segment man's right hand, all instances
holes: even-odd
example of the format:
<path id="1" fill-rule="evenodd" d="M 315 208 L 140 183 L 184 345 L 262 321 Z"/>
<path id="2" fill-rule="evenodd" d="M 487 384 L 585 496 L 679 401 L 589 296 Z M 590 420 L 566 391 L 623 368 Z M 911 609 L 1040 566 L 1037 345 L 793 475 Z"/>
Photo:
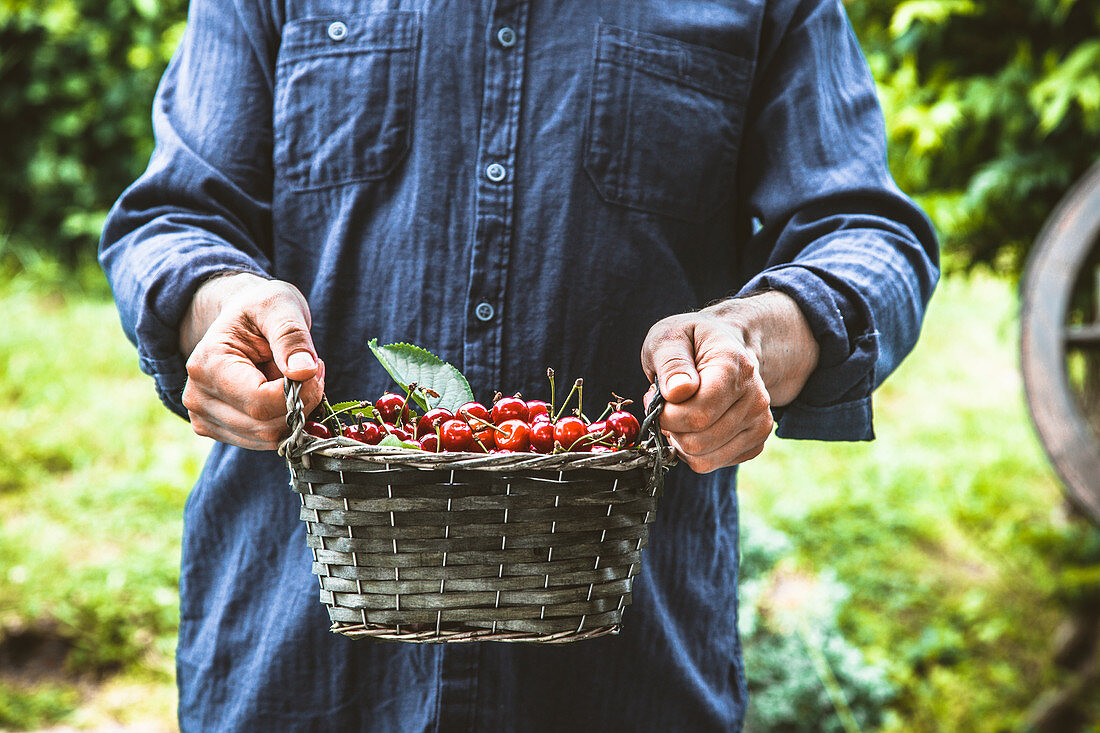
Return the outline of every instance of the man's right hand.
<path id="1" fill-rule="evenodd" d="M 185 358 L 188 380 L 182 397 L 195 433 L 229 444 L 255 450 L 273 450 L 289 432 L 286 423 L 286 405 L 283 388 L 283 375 L 302 382 L 301 398 L 307 415 L 320 403 L 324 390 L 324 364 L 318 358 L 309 332 L 311 322 L 309 308 L 304 296 L 292 284 L 241 273 L 209 279 L 198 289 L 181 326 L 180 345 Z"/>

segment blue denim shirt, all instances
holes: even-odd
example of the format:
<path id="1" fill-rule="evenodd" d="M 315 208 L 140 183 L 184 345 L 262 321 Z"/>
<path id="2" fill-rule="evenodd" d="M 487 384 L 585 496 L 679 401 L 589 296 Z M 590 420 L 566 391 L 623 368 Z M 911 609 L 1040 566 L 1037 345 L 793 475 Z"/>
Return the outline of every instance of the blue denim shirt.
<path id="1" fill-rule="evenodd" d="M 645 391 L 638 350 L 650 324 L 738 293 L 778 288 L 798 300 L 821 346 L 820 365 L 795 403 L 777 412 L 779 436 L 856 440 L 872 438 L 871 393 L 913 346 L 937 275 L 936 239 L 924 215 L 896 188 L 886 167 L 883 125 L 872 82 L 839 0 L 504 0 L 451 3 L 422 0 L 193 0 L 187 30 L 154 102 L 156 149 L 146 173 L 121 196 L 106 225 L 100 252 L 126 329 L 165 403 L 179 414 L 184 375 L 177 328 L 196 286 L 215 272 L 236 269 L 291 281 L 307 296 L 331 398 L 374 397 L 389 383 L 365 347 L 368 340 L 418 342 L 461 368 L 482 400 L 497 390 L 545 398 L 547 366 L 566 384 L 583 375 L 589 401 Z M 554 647 L 484 643 L 441 646 L 353 641 L 329 633 L 285 467 L 276 455 L 216 445 L 186 505 L 177 672 L 184 730 L 731 730 L 740 726 L 747 698 L 737 631 L 737 503 L 732 468 L 697 477 L 681 465 L 671 473 L 621 635 Z"/>

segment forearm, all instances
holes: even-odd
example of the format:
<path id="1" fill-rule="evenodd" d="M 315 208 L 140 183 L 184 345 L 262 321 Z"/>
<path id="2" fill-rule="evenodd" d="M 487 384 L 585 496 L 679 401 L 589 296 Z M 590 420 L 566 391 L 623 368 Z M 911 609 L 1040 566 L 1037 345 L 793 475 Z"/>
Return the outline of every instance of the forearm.
<path id="1" fill-rule="evenodd" d="M 819 357 L 819 347 L 800 308 L 790 296 L 778 291 L 769 291 L 750 296 L 725 300 L 703 309 L 704 314 L 717 318 L 740 332 L 747 346 L 757 357 L 761 377 L 770 396 L 772 405 L 779 406 L 787 405 L 796 398 L 817 366 Z"/>

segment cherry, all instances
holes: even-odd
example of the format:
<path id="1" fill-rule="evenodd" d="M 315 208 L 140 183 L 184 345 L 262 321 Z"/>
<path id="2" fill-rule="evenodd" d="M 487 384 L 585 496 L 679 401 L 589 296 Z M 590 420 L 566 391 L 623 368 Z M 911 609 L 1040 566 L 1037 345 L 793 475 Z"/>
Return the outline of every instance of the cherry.
<path id="1" fill-rule="evenodd" d="M 639 423 L 636 417 L 632 413 L 620 410 L 610 414 L 606 420 L 607 424 L 617 437 L 618 441 L 621 445 L 629 445 L 633 444 L 639 433 Z"/>
<path id="2" fill-rule="evenodd" d="M 590 446 L 589 451 L 593 453 L 597 453 L 614 452 L 615 448 L 605 445 L 598 444 Z"/>
<path id="3" fill-rule="evenodd" d="M 527 422 L 529 412 L 527 403 L 521 399 L 514 397 L 509 398 L 502 398 L 494 403 L 492 410 L 492 419 L 495 424 L 500 425 L 506 421 L 514 419 Z"/>
<path id="4" fill-rule="evenodd" d="M 540 453 L 552 453 L 554 446 L 554 426 L 548 419 L 541 419 L 536 415 L 535 422 L 531 425 L 529 440 L 533 451 Z"/>
<path id="5" fill-rule="evenodd" d="M 548 422 L 550 420 L 549 411 L 549 404 L 540 400 L 531 400 L 526 402 L 528 413 L 527 420 L 533 424 L 541 417 L 545 418 Z"/>
<path id="6" fill-rule="evenodd" d="M 519 452 L 526 452 L 530 443 L 530 427 L 525 421 L 518 419 L 508 419 L 499 424 L 500 432 L 496 432 L 495 437 L 496 446 L 506 451 Z"/>
<path id="7" fill-rule="evenodd" d="M 305 432 L 315 437 L 326 439 L 332 437 L 331 432 L 327 426 L 315 421 L 306 421 L 304 428 Z"/>
<path id="8" fill-rule="evenodd" d="M 379 443 L 383 437 L 382 430 L 376 423 L 364 423 L 359 426 L 359 436 L 357 439 L 368 444 L 375 445 Z"/>
<path id="9" fill-rule="evenodd" d="M 586 434 L 586 425 L 582 420 L 576 417 L 562 417 L 554 426 L 554 438 L 556 443 L 566 450 L 575 450 L 574 445 L 578 443 Z"/>
<path id="10" fill-rule="evenodd" d="M 413 433 L 408 429 L 402 426 L 396 426 L 392 428 L 391 433 L 396 437 L 405 442 L 410 442 L 415 440 Z"/>
<path id="11" fill-rule="evenodd" d="M 447 420 L 454 418 L 454 415 L 448 410 L 444 408 L 435 408 L 427 412 L 419 421 L 417 425 L 416 432 L 417 437 L 422 437 L 429 434 L 434 435 L 437 427 Z"/>
<path id="12" fill-rule="evenodd" d="M 587 437 L 585 443 L 591 445 L 599 441 L 613 437 L 614 433 L 606 420 L 600 420 L 589 425 L 586 430 Z"/>
<path id="13" fill-rule="evenodd" d="M 470 401 L 459 407 L 456 414 L 464 419 L 469 423 L 474 424 L 478 418 L 485 422 L 490 422 L 490 413 L 480 402 Z"/>
<path id="14" fill-rule="evenodd" d="M 376 401 L 374 405 L 379 414 L 385 422 L 395 424 L 399 422 L 403 422 L 408 419 L 408 408 L 406 404 L 406 398 L 400 395 L 387 392 Z M 398 418 L 399 412 L 401 415 L 400 421 Z"/>
<path id="15" fill-rule="evenodd" d="M 433 432 L 424 435 L 417 440 L 422 450 L 430 452 L 439 452 L 439 441 L 437 435 Z"/>
<path id="16" fill-rule="evenodd" d="M 496 430 L 491 426 L 486 426 L 482 427 L 478 426 L 473 429 L 474 446 L 471 450 L 475 452 L 487 452 L 496 445 L 495 440 Z"/>
<path id="17" fill-rule="evenodd" d="M 440 428 L 441 446 L 444 451 L 471 451 L 474 446 L 474 438 L 472 429 L 466 421 L 461 419 L 451 419 L 443 423 Z"/>

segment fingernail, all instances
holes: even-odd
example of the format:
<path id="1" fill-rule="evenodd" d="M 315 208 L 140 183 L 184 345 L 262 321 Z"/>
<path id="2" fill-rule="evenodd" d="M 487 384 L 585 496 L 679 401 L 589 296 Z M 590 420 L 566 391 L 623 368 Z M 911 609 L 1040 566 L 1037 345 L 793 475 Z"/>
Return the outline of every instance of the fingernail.
<path id="1" fill-rule="evenodd" d="M 666 390 L 671 391 L 683 385 L 690 385 L 692 381 L 691 377 L 682 373 L 677 373 L 668 377 L 665 384 Z"/>
<path id="2" fill-rule="evenodd" d="M 293 371 L 299 371 L 312 369 L 316 367 L 316 362 L 310 353 L 305 351 L 301 351 L 291 354 L 288 358 L 288 370 Z"/>

